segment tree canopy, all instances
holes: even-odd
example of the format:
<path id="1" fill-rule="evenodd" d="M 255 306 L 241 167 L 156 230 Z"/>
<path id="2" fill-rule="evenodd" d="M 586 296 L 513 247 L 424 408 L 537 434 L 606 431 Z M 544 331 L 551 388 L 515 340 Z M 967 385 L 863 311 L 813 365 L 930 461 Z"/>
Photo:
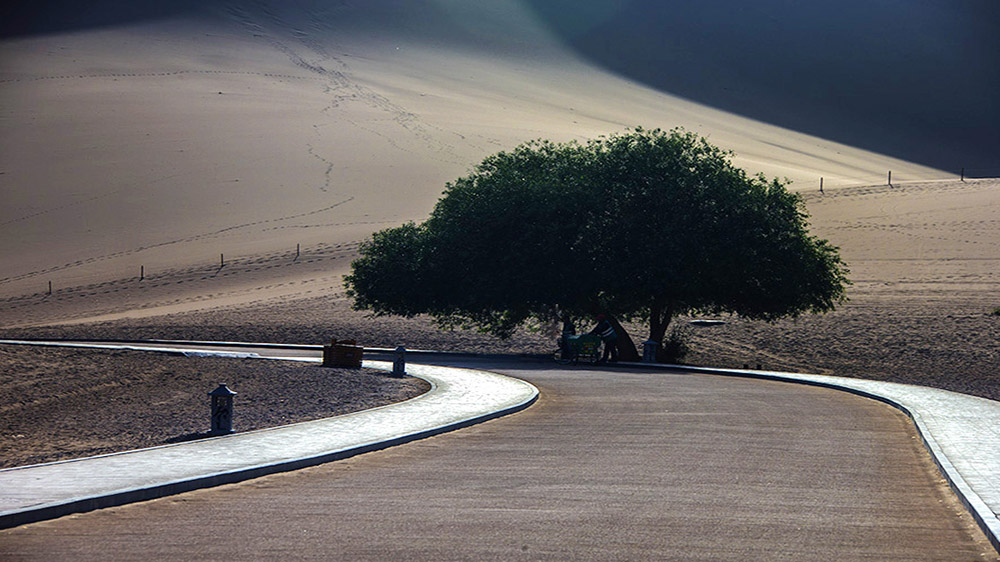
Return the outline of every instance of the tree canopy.
<path id="1" fill-rule="evenodd" d="M 533 141 L 486 158 L 467 175 L 449 184 L 427 221 L 379 231 L 363 244 L 344 283 L 356 309 L 395 315 L 430 314 L 445 326 L 469 325 L 504 338 L 530 319 L 584 318 L 601 312 L 621 319 L 645 319 L 649 324 L 649 338 L 661 343 L 672 317 L 684 313 L 727 313 L 764 320 L 829 311 L 845 299 L 848 272 L 835 247 L 809 233 L 803 202 L 779 181 L 751 175 L 731 164 L 731 154 L 680 128 L 669 132 L 639 128 L 584 143 Z"/>

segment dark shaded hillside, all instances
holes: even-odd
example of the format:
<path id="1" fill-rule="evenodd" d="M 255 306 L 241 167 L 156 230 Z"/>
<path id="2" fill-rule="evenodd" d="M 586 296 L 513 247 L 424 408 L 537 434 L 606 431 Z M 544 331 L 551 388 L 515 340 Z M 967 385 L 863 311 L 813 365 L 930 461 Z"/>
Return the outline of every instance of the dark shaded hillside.
<path id="1" fill-rule="evenodd" d="M 697 2 L 673 0 L 633 0 L 597 2 L 584 9 L 572 0 L 530 0 L 531 4 L 563 39 L 586 57 L 617 73 L 671 93 L 755 119 L 944 170 L 958 172 L 963 165 L 976 175 L 1000 176 L 1000 19 L 1000 4 L 994 0 L 849 0 L 830 2 L 704 0 Z"/>
<path id="2" fill-rule="evenodd" d="M 4 38 L 75 31 L 126 24 L 197 12 L 199 8 L 212 3 L 195 0 L 169 0 L 161 2 L 153 2 L 145 0 L 97 0 L 90 3 L 70 0 L 43 0 L 35 2 L 20 2 L 0 9 L 0 37 Z"/>
<path id="3" fill-rule="evenodd" d="M 666 92 L 768 123 L 955 173 L 964 166 L 970 176 L 1000 176 L 1000 2 L 993 0 L 843 0 L 839 2 L 679 0 L 524 0 L 568 46 L 609 70 Z M 357 33 L 399 40 L 409 39 L 453 49 L 483 49 L 528 58 L 533 52 L 531 40 L 515 39 L 518 29 L 503 29 L 503 18 L 491 19 L 492 11 L 509 9 L 489 2 L 448 5 L 416 0 L 371 0 L 359 4 L 337 0 L 202 0 L 99 0 L 92 2 L 45 0 L 1 9 L 0 38 L 85 30 L 179 16 L 229 18 L 233 13 L 256 14 L 259 21 L 283 21 L 309 33 Z M 473 19 L 490 25 L 466 26 L 455 18 Z"/>

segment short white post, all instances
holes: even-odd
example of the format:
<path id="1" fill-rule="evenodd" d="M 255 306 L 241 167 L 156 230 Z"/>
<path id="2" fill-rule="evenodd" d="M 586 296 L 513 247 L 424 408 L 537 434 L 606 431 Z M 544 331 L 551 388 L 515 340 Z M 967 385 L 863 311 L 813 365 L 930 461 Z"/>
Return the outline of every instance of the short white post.
<path id="1" fill-rule="evenodd" d="M 233 405 L 233 398 L 237 393 L 229 389 L 225 383 L 220 383 L 218 387 L 208 394 L 211 399 L 211 435 L 220 435 L 233 433 L 232 425 Z"/>
<path id="2" fill-rule="evenodd" d="M 398 346 L 395 350 L 395 354 L 393 364 L 393 376 L 402 377 L 406 375 L 405 366 L 405 348 L 402 346 Z"/>

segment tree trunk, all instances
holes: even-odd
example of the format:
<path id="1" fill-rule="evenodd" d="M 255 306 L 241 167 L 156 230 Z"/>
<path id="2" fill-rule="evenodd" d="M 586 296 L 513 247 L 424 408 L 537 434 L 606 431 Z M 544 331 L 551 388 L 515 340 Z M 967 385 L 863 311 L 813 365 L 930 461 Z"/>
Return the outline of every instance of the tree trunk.
<path id="1" fill-rule="evenodd" d="M 673 307 L 669 304 L 655 298 L 650 309 L 650 328 L 649 339 L 657 343 L 657 361 L 662 363 L 664 356 L 664 348 L 663 344 L 666 331 L 672 321 L 673 311 Z"/>
<path id="2" fill-rule="evenodd" d="M 640 356 L 632 339 L 624 329 L 617 319 L 612 316 L 608 315 L 608 319 L 611 323 L 617 334 L 617 344 L 619 361 L 636 362 L 640 360 Z"/>

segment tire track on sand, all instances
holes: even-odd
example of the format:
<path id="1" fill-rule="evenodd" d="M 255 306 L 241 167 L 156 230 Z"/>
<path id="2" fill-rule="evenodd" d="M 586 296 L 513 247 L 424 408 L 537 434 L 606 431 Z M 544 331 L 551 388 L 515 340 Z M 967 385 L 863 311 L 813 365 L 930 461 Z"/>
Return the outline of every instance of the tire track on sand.
<path id="1" fill-rule="evenodd" d="M 323 208 L 282 217 L 262 220 L 234 225 L 210 232 L 131 249 L 92 257 L 65 264 L 10 277 L 0 278 L 0 285 L 6 284 L 72 268 L 83 265 L 105 261 L 135 254 L 152 249 L 173 245 L 193 242 L 207 239 L 238 230 L 263 225 L 267 225 L 312 216 L 329 211 L 352 201 L 356 198 L 352 196 Z"/>
<path id="2" fill-rule="evenodd" d="M 423 123 L 418 116 L 371 89 L 358 83 L 342 71 L 329 68 L 323 63 L 332 62 L 345 70 L 349 66 L 341 59 L 332 55 L 323 46 L 267 8 L 266 3 L 257 2 L 258 12 L 264 13 L 279 30 L 287 32 L 305 47 L 319 57 L 319 61 L 311 62 L 293 48 L 268 31 L 264 24 L 258 21 L 242 6 L 231 4 L 227 7 L 228 14 L 256 38 L 264 41 L 273 48 L 286 56 L 295 65 L 329 81 L 328 89 L 333 98 L 330 108 L 336 108 L 342 103 L 356 101 L 389 114 L 391 121 L 440 153 L 448 155 L 452 158 L 441 160 L 450 163 L 461 163 L 454 146 L 441 142 L 427 130 L 433 128 L 443 132 L 448 132 Z M 363 127 L 355 122 L 347 120 L 353 125 L 383 138 L 393 147 L 408 152 L 387 136 Z"/>

